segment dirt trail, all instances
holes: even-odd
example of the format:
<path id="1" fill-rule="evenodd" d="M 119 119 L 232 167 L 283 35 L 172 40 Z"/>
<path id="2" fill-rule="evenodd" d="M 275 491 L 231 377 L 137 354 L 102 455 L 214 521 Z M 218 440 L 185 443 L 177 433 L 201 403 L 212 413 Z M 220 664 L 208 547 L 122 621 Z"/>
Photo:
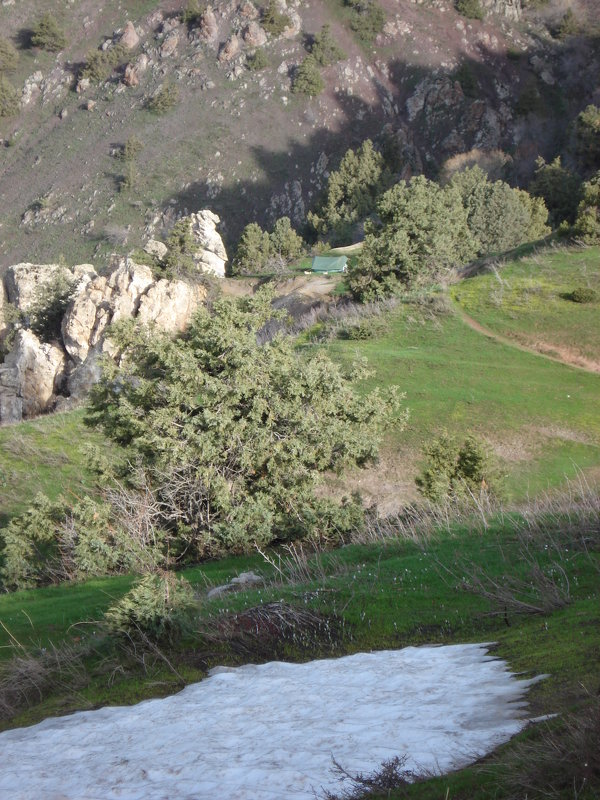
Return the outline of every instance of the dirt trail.
<path id="1" fill-rule="evenodd" d="M 565 357 L 563 358 L 543 352 L 535 348 L 524 345 L 508 337 L 498 333 L 486 327 L 473 318 L 469 316 L 457 302 L 452 301 L 452 305 L 463 322 L 473 330 L 494 340 L 503 344 L 531 354 L 569 367 L 593 374 L 600 374 L 600 364 L 595 362 L 586 360 L 579 356 L 565 352 Z"/>

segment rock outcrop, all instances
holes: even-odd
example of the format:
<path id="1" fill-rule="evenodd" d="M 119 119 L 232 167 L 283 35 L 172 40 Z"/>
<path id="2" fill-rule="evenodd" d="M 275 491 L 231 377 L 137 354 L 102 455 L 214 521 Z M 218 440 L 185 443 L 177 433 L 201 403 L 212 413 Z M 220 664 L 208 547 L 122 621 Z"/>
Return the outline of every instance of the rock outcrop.
<path id="1" fill-rule="evenodd" d="M 482 6 L 490 11 L 514 22 L 520 21 L 522 14 L 522 7 L 521 0 L 481 0 Z"/>
<path id="2" fill-rule="evenodd" d="M 140 38 L 132 22 L 128 21 L 122 34 L 119 39 L 120 44 L 127 49 L 132 50 L 136 48 L 140 42 Z"/>
<path id="3" fill-rule="evenodd" d="M 21 327 L 14 330 L 12 346 L 0 368 L 0 423 L 14 422 L 49 411 L 72 400 L 82 399 L 100 376 L 100 358 L 103 354 L 116 355 L 106 335 L 108 325 L 126 318 L 137 318 L 141 323 L 155 326 L 164 331 L 175 333 L 186 328 L 194 311 L 204 302 L 207 292 L 205 287 L 176 280 L 155 279 L 149 267 L 124 258 L 108 276 L 99 276 L 91 265 L 80 265 L 70 269 L 61 265 L 18 264 L 9 268 L 0 287 L 0 336 L 10 330 L 10 316 L 3 311 L 9 303 L 18 311 L 26 311 L 36 299 L 36 287 L 52 281 L 60 271 L 65 271 L 76 280 L 74 295 L 62 319 L 60 340 L 44 343 L 31 331 Z M 219 219 L 208 211 L 195 215 L 199 260 L 214 259 L 215 270 L 224 269 L 226 254 L 220 237 L 214 228 Z"/>
<path id="4" fill-rule="evenodd" d="M 221 237 L 216 228 L 220 221 L 219 216 L 209 210 L 202 210 L 195 214 L 190 215 L 191 231 L 198 248 L 194 255 L 194 262 L 200 271 L 220 277 L 225 277 L 225 266 L 228 259 L 226 250 Z"/>

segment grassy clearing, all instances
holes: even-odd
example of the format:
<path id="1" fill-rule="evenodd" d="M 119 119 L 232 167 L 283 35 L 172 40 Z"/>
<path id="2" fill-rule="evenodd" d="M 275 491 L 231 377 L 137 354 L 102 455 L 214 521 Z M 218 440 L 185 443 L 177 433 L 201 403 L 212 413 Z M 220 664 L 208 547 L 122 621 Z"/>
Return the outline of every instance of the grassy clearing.
<path id="1" fill-rule="evenodd" d="M 130 586 L 131 578 L 122 577 L 0 597 L 0 618 L 15 638 L 34 648 L 48 642 L 49 625 L 56 645 L 67 635 L 72 646 L 92 645 L 92 655 L 87 655 L 88 680 L 75 689 L 60 684 L 44 698 L 5 723 L 4 727 L 31 723 L 48 715 L 108 703 L 126 703 L 174 691 L 183 682 L 199 679 L 212 664 L 268 660 L 273 657 L 304 660 L 314 655 L 336 655 L 355 651 L 439 642 L 496 641 L 495 654 L 508 660 L 514 671 L 531 674 L 551 673 L 546 680 L 530 689 L 529 698 L 531 714 L 567 712 L 584 707 L 597 687 L 597 661 L 600 654 L 598 514 L 597 499 L 585 507 L 570 497 L 566 505 L 531 509 L 527 516 L 508 515 L 487 517 L 485 526 L 475 519 L 458 518 L 448 526 L 425 533 L 427 520 L 423 520 L 421 540 L 390 539 L 370 544 L 348 546 L 334 552 L 291 559 L 285 581 L 260 559 L 229 559 L 186 572 L 200 594 L 197 628 L 200 633 L 167 653 L 173 672 L 148 658 L 145 672 L 136 660 L 113 651 L 96 624 L 68 628 L 78 620 L 98 620 L 103 610 Z M 485 774 L 473 768 L 410 787 L 408 797 L 500 798 L 509 796 L 500 784 L 518 744 L 536 735 L 527 731 L 488 760 Z M 530 584 L 534 563 L 565 592 L 565 605 L 542 613 L 521 613 L 520 602 L 541 596 L 529 588 L 519 591 L 514 607 L 463 590 L 470 574 L 486 575 L 503 583 L 505 576 Z M 266 614 L 270 603 L 284 604 L 300 615 L 307 610 L 330 622 L 334 636 L 312 639 L 308 647 L 303 646 L 302 629 L 297 643 L 272 641 L 267 626 L 255 636 L 239 636 L 242 621 L 260 605 Z M 267 581 L 265 587 L 208 601 L 204 589 L 249 568 L 262 570 Z M 5 630 L 0 630 L 0 652 L 6 657 L 15 651 Z M 222 629 L 226 621 L 228 634 L 216 639 L 205 632 Z"/>
<path id="2" fill-rule="evenodd" d="M 388 332 L 383 337 L 365 341 L 336 341 L 327 346 L 332 356 L 348 364 L 355 356 L 366 357 L 374 373 L 364 386 L 365 391 L 378 386 L 398 385 L 405 393 L 410 416 L 407 428 L 403 433 L 391 432 L 386 445 L 387 452 L 397 452 L 400 462 L 411 454 L 413 461 L 425 443 L 444 429 L 459 436 L 476 433 L 492 443 L 507 471 L 507 490 L 512 498 L 517 499 L 558 484 L 567 476 L 574 476 L 577 467 L 586 468 L 600 465 L 600 382 L 598 377 L 554 363 L 487 338 L 469 328 L 453 312 L 432 314 L 427 303 L 406 303 L 390 313 Z"/>
<path id="3" fill-rule="evenodd" d="M 15 425 L 0 428 L 0 527 L 6 524 L 11 517 L 23 511 L 38 492 L 44 492 L 54 500 L 60 493 L 74 497 L 89 493 L 93 486 L 93 478 L 87 467 L 83 444 L 98 445 L 104 449 L 108 446 L 102 435 L 83 427 L 83 409 L 70 412 L 51 415 Z"/>
<path id="4" fill-rule="evenodd" d="M 451 288 L 451 294 L 465 312 L 494 331 L 529 347 L 576 362 L 577 359 L 600 363 L 600 302 L 582 304 L 571 301 L 567 296 L 577 287 L 597 287 L 600 283 L 600 247 L 591 247 L 587 249 L 566 249 L 549 250 L 501 265 L 490 271 L 462 281 Z"/>

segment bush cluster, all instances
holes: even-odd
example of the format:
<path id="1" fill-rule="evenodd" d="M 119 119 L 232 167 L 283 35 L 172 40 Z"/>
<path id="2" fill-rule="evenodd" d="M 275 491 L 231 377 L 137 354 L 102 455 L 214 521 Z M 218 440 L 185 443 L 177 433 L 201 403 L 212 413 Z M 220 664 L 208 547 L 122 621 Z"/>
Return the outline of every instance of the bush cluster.
<path id="1" fill-rule="evenodd" d="M 479 0 L 457 0 L 456 5 L 456 10 L 464 17 L 471 19 L 483 20 L 484 16 L 485 16 L 484 11 Z"/>
<path id="2" fill-rule="evenodd" d="M 53 52 L 57 52 L 64 49 L 67 45 L 67 39 L 64 32 L 53 15 L 46 13 L 33 25 L 30 41 L 32 46 Z"/>
<path id="3" fill-rule="evenodd" d="M 256 223 L 251 223 L 245 228 L 239 241 L 233 265 L 233 271 L 239 274 L 252 274 L 277 271 L 279 267 L 284 268 L 301 254 L 304 244 L 302 239 L 293 228 L 289 217 L 283 217 L 277 220 L 270 234 L 265 231 Z"/>
<path id="4" fill-rule="evenodd" d="M 575 222 L 572 229 L 573 236 L 587 244 L 595 244 L 600 242 L 600 170 L 596 175 L 582 185 L 581 192 L 581 199 L 577 211 Z"/>
<path id="5" fill-rule="evenodd" d="M 562 165 L 560 157 L 556 157 L 551 163 L 547 163 L 541 157 L 536 160 L 536 169 L 535 174 L 528 187 L 531 194 L 543 199 L 555 227 L 564 221 L 572 224 L 576 216 L 577 208 L 581 198 L 580 178 Z"/>
<path id="6" fill-rule="evenodd" d="M 326 24 L 322 28 L 320 32 L 316 34 L 310 47 L 310 52 L 319 66 L 326 67 L 346 58 L 346 55 L 336 42 L 331 32 L 330 26 Z"/>
<path id="7" fill-rule="evenodd" d="M 269 0 L 268 4 L 264 9 L 261 15 L 261 23 L 263 28 L 270 34 L 275 37 L 280 36 L 286 28 L 290 26 L 291 22 L 288 16 L 280 11 L 275 0 Z"/>
<path id="8" fill-rule="evenodd" d="M 583 304 L 597 302 L 599 298 L 598 292 L 590 287 L 578 287 L 569 294 L 569 299 L 574 302 Z"/>
<path id="9" fill-rule="evenodd" d="M 297 68 L 292 81 L 292 92 L 298 94 L 304 94 L 311 97 L 316 96 L 322 92 L 325 85 L 319 69 L 318 62 L 312 54 L 308 54 Z"/>
<path id="10" fill-rule="evenodd" d="M 600 108 L 594 105 L 588 105 L 577 117 L 575 128 L 577 147 L 578 154 L 584 166 L 597 169 L 600 168 Z"/>
<path id="11" fill-rule="evenodd" d="M 105 50 L 94 50 L 88 53 L 85 63 L 80 73 L 80 77 L 87 78 L 93 82 L 99 83 L 108 79 L 112 72 L 128 60 L 130 54 L 122 44 L 117 44 Z"/>
<path id="12" fill-rule="evenodd" d="M 461 443 L 445 434 L 434 440 L 424 448 L 425 463 L 416 481 L 420 493 L 431 502 L 438 503 L 475 497 L 479 497 L 481 493 L 499 494 L 499 476 L 493 459 L 486 445 L 474 436 L 469 436 Z"/>
<path id="13" fill-rule="evenodd" d="M 29 328 L 43 341 L 49 342 L 60 338 L 61 332 L 61 323 L 66 310 L 74 295 L 77 280 L 65 269 L 56 271 L 49 281 L 37 285 L 35 289 L 32 302 L 27 312 L 29 319 Z"/>
<path id="14" fill-rule="evenodd" d="M 249 70 L 254 71 L 259 71 L 269 67 L 269 60 L 264 48 L 257 48 L 254 52 L 247 57 L 246 64 Z"/>
<path id="15" fill-rule="evenodd" d="M 7 117 L 16 115 L 19 111 L 20 107 L 19 98 L 19 93 L 5 76 L 0 73 L 0 117 Z"/>
<path id="16" fill-rule="evenodd" d="M 157 114 L 165 113 L 176 105 L 179 100 L 179 92 L 176 86 L 173 84 L 165 82 L 156 93 L 149 98 L 146 104 L 146 108 L 150 111 Z"/>
<path id="17" fill-rule="evenodd" d="M 3 73 L 13 71 L 17 65 L 19 57 L 18 52 L 12 43 L 7 39 L 3 37 L 0 37 L 0 73 Z"/>
<path id="18" fill-rule="evenodd" d="M 384 27 L 386 18 L 385 13 L 381 7 L 373 0 L 345 0 L 345 4 L 352 9 L 352 13 L 350 21 L 350 27 L 359 40 L 366 44 L 371 44 L 378 34 L 382 32 Z"/>

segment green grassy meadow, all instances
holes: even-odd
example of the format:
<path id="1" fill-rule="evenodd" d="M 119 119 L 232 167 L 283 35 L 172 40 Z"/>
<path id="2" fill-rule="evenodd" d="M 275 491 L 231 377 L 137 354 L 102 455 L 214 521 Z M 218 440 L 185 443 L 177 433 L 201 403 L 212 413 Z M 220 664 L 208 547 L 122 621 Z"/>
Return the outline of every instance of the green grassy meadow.
<path id="1" fill-rule="evenodd" d="M 600 247 L 590 247 L 582 250 L 561 248 L 547 250 L 499 265 L 494 269 L 459 282 L 451 288 L 451 294 L 465 312 L 490 329 L 519 343 L 585 365 L 586 361 L 597 368 L 600 363 L 600 301 L 584 304 L 572 302 L 568 296 L 577 287 L 597 288 L 600 284 Z"/>

